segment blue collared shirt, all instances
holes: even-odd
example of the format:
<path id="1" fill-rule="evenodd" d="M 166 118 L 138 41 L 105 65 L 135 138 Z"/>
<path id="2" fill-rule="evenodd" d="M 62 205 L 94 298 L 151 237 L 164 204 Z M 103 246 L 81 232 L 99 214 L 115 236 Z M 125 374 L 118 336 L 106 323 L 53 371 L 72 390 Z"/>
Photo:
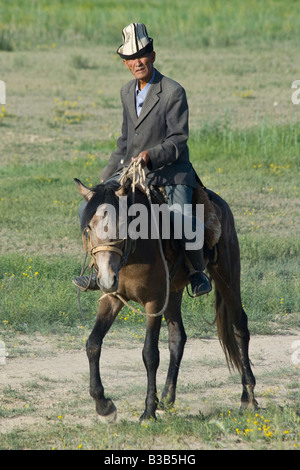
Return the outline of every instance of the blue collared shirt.
<path id="1" fill-rule="evenodd" d="M 139 116 L 141 111 L 148 92 L 152 83 L 153 83 L 155 75 L 155 68 L 151 79 L 147 84 L 142 90 L 139 90 L 138 85 L 138 80 L 136 80 L 135 94 L 136 100 L 136 111 L 138 118 Z"/>

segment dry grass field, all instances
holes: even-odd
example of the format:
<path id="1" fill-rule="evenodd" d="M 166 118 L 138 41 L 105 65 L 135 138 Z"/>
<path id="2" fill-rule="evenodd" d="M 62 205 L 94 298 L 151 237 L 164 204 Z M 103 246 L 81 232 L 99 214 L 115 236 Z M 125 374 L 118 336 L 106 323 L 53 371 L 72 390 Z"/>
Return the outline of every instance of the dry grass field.
<path id="1" fill-rule="evenodd" d="M 179 377 L 177 399 L 174 407 L 158 417 L 157 422 L 138 424 L 138 419 L 143 410 L 146 387 L 146 376 L 141 355 L 142 341 L 121 334 L 116 328 L 106 338 L 102 359 L 102 374 L 108 395 L 113 398 L 118 409 L 117 423 L 109 426 L 100 423 L 94 409 L 94 403 L 88 392 L 88 363 L 84 349 L 84 331 L 78 337 L 62 336 L 21 335 L 8 341 L 9 353 L 6 366 L 0 366 L 2 395 L 1 436 L 1 448 L 50 449 L 145 450 L 161 450 L 165 449 L 182 450 L 257 450 L 274 449 L 291 450 L 299 448 L 299 421 L 293 407 L 299 393 L 299 365 L 292 363 L 293 346 L 297 339 L 296 331 L 286 335 L 263 336 L 259 335 L 252 338 L 250 350 L 257 382 L 257 398 L 260 408 L 255 412 L 239 413 L 241 388 L 239 374 L 230 374 L 225 364 L 223 352 L 216 337 L 188 340 Z M 158 376 L 158 390 L 162 391 L 168 367 L 168 350 L 164 331 L 160 347 L 161 361 Z"/>

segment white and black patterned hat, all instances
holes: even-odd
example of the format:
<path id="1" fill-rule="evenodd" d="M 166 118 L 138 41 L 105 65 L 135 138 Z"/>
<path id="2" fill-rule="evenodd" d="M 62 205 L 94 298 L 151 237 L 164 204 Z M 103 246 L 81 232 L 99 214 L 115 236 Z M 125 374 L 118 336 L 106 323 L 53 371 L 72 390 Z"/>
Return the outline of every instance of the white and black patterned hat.
<path id="1" fill-rule="evenodd" d="M 147 29 L 145 25 L 141 23 L 132 23 L 124 28 L 122 33 L 123 35 L 123 44 L 118 48 L 117 52 L 121 58 L 126 59 L 134 59 L 142 56 L 153 51 L 153 39 L 148 37 Z"/>

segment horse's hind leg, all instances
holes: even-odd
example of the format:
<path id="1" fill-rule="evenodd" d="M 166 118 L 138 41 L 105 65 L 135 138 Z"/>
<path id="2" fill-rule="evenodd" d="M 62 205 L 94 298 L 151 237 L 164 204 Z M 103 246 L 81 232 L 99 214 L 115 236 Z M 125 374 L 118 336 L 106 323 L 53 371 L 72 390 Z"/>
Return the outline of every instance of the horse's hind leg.
<path id="1" fill-rule="evenodd" d="M 257 408 L 257 403 L 254 396 L 255 380 L 250 364 L 249 353 L 249 346 L 250 336 L 247 324 L 248 320 L 238 296 L 233 292 L 229 292 L 228 288 L 221 282 L 216 281 L 215 285 L 216 295 L 216 311 L 217 315 L 216 319 L 219 338 L 229 364 L 231 363 L 237 368 L 241 375 L 243 390 L 241 401 L 241 408 L 252 407 Z"/>
<path id="2" fill-rule="evenodd" d="M 90 395 L 94 398 L 96 405 L 96 410 L 100 417 L 103 417 L 107 422 L 116 420 L 116 408 L 112 401 L 104 396 L 104 388 L 101 381 L 99 364 L 102 344 L 103 339 L 123 305 L 119 300 L 111 296 L 101 299 L 97 319 L 93 329 L 86 343 L 86 349 L 89 362 L 90 372 Z"/>
<path id="3" fill-rule="evenodd" d="M 247 316 L 244 310 L 241 305 L 240 310 L 240 318 L 238 324 L 233 323 L 233 329 L 236 340 L 240 353 L 242 364 L 242 381 L 243 391 L 241 399 L 241 407 L 246 408 L 250 407 L 257 408 L 257 402 L 254 396 L 254 390 L 256 382 L 251 368 L 249 356 L 249 346 L 250 336 L 247 324 L 248 322 Z M 240 327 L 242 324 L 242 328 Z"/>
<path id="4" fill-rule="evenodd" d="M 258 407 L 254 395 L 255 379 L 251 369 L 248 350 L 250 337 L 247 322 L 247 316 L 242 306 L 240 291 L 240 267 L 239 248 L 236 235 L 232 234 L 231 240 L 226 245 L 221 243 L 220 248 L 220 259 L 217 266 L 207 266 L 215 282 L 216 310 L 216 319 L 219 338 L 224 350 L 229 363 L 232 363 L 239 370 L 242 379 L 243 391 L 241 399 L 241 405 L 243 408 L 248 407 Z"/>
<path id="5" fill-rule="evenodd" d="M 179 292 L 171 292 L 169 303 L 165 314 L 165 318 L 167 323 L 169 335 L 169 344 L 170 360 L 167 377 L 161 399 L 160 408 L 162 409 L 167 405 L 172 405 L 175 401 L 177 380 L 181 361 L 186 341 L 186 335 L 182 321 L 181 312 L 181 303 L 183 290 Z"/>

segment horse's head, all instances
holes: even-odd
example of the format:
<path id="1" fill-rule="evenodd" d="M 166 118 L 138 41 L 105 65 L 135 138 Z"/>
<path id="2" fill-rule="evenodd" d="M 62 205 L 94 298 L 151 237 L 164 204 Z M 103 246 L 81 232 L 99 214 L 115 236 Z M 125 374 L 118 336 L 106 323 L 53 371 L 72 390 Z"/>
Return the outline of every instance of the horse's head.
<path id="1" fill-rule="evenodd" d="M 118 186 L 111 184 L 101 184 L 92 188 L 88 188 L 77 179 L 75 180 L 78 190 L 87 202 L 86 206 L 83 213 L 81 222 L 84 242 L 88 251 L 92 257 L 97 279 L 97 283 L 101 290 L 106 293 L 117 291 L 119 278 L 119 271 L 125 261 L 127 254 L 127 240 L 120 234 L 119 207 L 119 201 L 120 191 Z"/>

